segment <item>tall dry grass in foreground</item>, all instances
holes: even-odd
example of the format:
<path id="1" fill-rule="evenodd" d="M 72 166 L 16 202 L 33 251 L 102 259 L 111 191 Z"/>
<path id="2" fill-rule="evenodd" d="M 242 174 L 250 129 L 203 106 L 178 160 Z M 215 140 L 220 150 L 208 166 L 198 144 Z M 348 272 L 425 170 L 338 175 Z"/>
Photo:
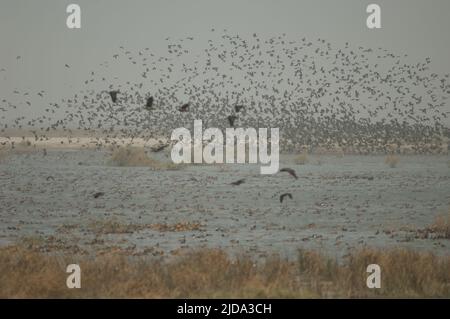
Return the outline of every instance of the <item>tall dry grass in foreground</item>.
<path id="1" fill-rule="evenodd" d="M 204 250 L 188 253 L 166 262 L 133 258 L 122 255 L 104 255 L 93 260 L 86 257 L 62 256 L 54 257 L 30 251 L 20 246 L 0 247 L 0 298 L 88 298 L 137 298 L 193 298 L 197 297 L 214 298 L 252 298 L 371 297 L 450 297 L 450 257 L 438 257 L 432 254 L 401 250 L 386 251 L 364 250 L 354 253 L 342 264 L 313 252 L 300 251 L 297 261 L 289 261 L 273 256 L 257 264 L 248 256 L 232 258 L 220 250 Z M 382 271 L 382 289 L 367 289 L 366 284 L 366 266 L 372 263 L 380 264 Z M 67 289 L 65 267 L 71 263 L 78 263 L 81 268 L 81 289 Z"/>

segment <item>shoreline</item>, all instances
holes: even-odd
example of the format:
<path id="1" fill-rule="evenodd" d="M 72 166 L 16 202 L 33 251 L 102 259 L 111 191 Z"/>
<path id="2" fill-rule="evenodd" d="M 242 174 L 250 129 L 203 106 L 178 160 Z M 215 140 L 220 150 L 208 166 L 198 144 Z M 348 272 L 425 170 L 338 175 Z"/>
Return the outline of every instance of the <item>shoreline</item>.
<path id="1" fill-rule="evenodd" d="M 33 137 L 19 136 L 0 136 L 0 151 L 22 150 L 63 149 L 93 149 L 105 147 L 115 147 L 128 146 L 150 148 L 163 144 L 170 144 L 174 143 L 165 137 L 154 137 L 146 139 L 142 138 L 118 138 L 98 137 L 76 136 L 59 136 L 37 139 Z M 440 147 L 429 145 L 403 145 L 400 147 L 389 144 L 383 147 L 383 151 L 372 151 L 362 148 L 358 148 L 358 145 L 345 147 L 335 146 L 319 146 L 312 148 L 311 146 L 303 145 L 298 147 L 293 151 L 285 151 L 281 150 L 279 154 L 301 154 L 322 156 L 369 155 L 387 155 L 391 154 L 402 155 L 450 155 L 450 141 L 441 143 Z M 423 148 L 435 151 L 422 152 Z"/>

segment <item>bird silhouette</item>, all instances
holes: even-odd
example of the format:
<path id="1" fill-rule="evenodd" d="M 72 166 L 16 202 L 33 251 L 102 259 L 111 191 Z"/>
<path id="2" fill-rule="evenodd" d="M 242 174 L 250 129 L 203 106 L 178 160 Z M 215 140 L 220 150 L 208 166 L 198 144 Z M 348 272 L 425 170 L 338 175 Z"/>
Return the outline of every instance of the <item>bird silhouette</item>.
<path id="1" fill-rule="evenodd" d="M 146 103 L 146 109 L 150 110 L 151 109 L 153 105 L 154 100 L 155 99 L 151 96 L 147 98 Z"/>
<path id="2" fill-rule="evenodd" d="M 113 103 L 116 103 L 117 101 L 117 99 L 118 91 L 110 91 L 109 94 Z"/>
<path id="3" fill-rule="evenodd" d="M 298 177 L 294 169 L 290 168 L 284 168 L 280 169 L 280 172 L 286 172 L 288 173 L 296 179 L 298 179 Z"/>
<path id="4" fill-rule="evenodd" d="M 279 198 L 281 204 L 285 198 L 285 197 L 289 197 L 292 201 L 293 197 L 291 193 L 284 193 L 282 194 L 281 194 Z"/>
<path id="5" fill-rule="evenodd" d="M 234 127 L 235 121 L 237 120 L 237 116 L 233 115 L 229 115 L 227 118 L 230 126 Z"/>
<path id="6" fill-rule="evenodd" d="M 244 107 L 243 105 L 235 105 L 235 112 L 237 112 L 237 113 L 241 111 Z"/>
<path id="7" fill-rule="evenodd" d="M 179 109 L 180 112 L 187 112 L 189 109 L 190 103 L 186 103 L 182 105 Z"/>
<path id="8" fill-rule="evenodd" d="M 239 179 L 239 180 L 232 182 L 231 185 L 237 186 L 243 184 L 245 181 L 245 179 Z"/>
<path id="9" fill-rule="evenodd" d="M 154 147 L 151 148 L 152 152 L 156 152 L 155 153 L 159 152 L 163 150 L 170 145 L 168 144 L 161 144 L 163 145 L 158 145 Z"/>
<path id="10" fill-rule="evenodd" d="M 104 195 L 104 192 L 97 192 L 95 193 L 94 193 L 93 197 L 97 199 L 98 198 Z"/>

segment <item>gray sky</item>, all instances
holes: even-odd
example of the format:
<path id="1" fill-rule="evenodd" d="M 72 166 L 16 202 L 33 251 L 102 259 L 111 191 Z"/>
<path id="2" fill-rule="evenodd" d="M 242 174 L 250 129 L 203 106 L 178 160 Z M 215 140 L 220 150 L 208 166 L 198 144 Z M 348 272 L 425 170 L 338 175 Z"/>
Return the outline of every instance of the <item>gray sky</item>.
<path id="1" fill-rule="evenodd" d="M 338 45 L 348 42 L 355 46 L 384 47 L 397 54 L 409 54 L 413 59 L 422 60 L 428 56 L 432 58 L 432 68 L 441 73 L 450 73 L 450 17 L 450 0 L 397 0 L 393 1 L 329 0 L 229 0 L 225 1 L 211 0 L 70 0 L 1 0 L 0 5 L 0 68 L 6 68 L 5 72 L 0 73 L 0 95 L 7 98 L 15 88 L 36 90 L 44 89 L 56 100 L 65 94 L 73 92 L 88 73 L 115 53 L 120 44 L 134 51 L 147 46 L 156 52 L 167 50 L 166 37 L 182 37 L 191 36 L 208 39 L 212 27 L 219 29 L 226 28 L 230 34 L 250 35 L 254 32 L 269 36 L 285 33 L 292 37 L 323 38 Z M 69 30 L 66 26 L 66 6 L 71 3 L 80 4 L 82 11 L 82 30 Z M 382 30 L 368 30 L 365 23 L 367 17 L 366 6 L 371 3 L 378 3 L 382 9 Z M 20 63 L 15 59 L 18 55 L 22 56 Z M 64 68 L 65 63 L 71 65 L 70 69 Z"/>

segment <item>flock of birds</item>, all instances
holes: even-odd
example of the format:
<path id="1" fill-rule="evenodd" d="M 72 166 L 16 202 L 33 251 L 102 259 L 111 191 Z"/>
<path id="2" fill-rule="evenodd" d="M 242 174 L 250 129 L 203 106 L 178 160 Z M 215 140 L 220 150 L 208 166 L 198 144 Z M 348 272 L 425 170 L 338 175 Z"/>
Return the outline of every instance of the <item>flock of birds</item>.
<path id="1" fill-rule="evenodd" d="M 47 139 L 52 135 L 75 135 L 81 131 L 105 138 L 104 146 L 122 138 L 148 138 L 167 136 L 177 127 L 192 127 L 194 119 L 201 119 L 204 127 L 280 127 L 280 146 L 282 151 L 297 151 L 306 147 L 351 148 L 360 152 L 386 152 L 388 145 L 412 145 L 417 153 L 441 150 L 445 138 L 450 137 L 449 122 L 450 108 L 447 101 L 450 93 L 449 75 L 438 75 L 430 70 L 431 58 L 418 62 L 408 62 L 407 55 L 397 55 L 382 48 L 353 47 L 347 42 L 339 48 L 321 38 L 311 42 L 305 38 L 290 39 L 286 34 L 265 38 L 255 34 L 245 37 L 212 29 L 213 39 L 206 42 L 190 37 L 179 39 L 166 38 L 167 51 L 159 55 L 146 48 L 133 52 L 122 47 L 95 70 L 80 85 L 81 89 L 72 96 L 55 101 L 44 102 L 47 93 L 41 89 L 35 92 L 16 90 L 0 101 L 0 134 L 7 137 L 11 130 L 30 131 L 37 140 Z M 116 75 L 114 67 L 125 65 L 126 73 Z M 38 114 L 32 117 L 27 113 Z"/>

